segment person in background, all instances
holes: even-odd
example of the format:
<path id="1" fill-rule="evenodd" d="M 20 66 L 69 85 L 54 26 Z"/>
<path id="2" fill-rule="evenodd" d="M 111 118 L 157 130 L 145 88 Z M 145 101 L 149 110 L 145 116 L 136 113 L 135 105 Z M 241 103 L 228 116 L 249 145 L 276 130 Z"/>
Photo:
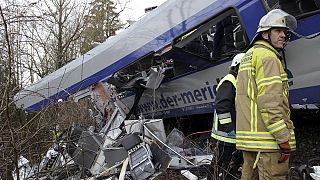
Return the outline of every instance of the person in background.
<path id="1" fill-rule="evenodd" d="M 244 53 L 239 53 L 234 57 L 232 62 L 229 68 L 229 72 L 219 83 L 216 89 L 217 93 L 215 103 L 215 110 L 213 126 L 212 133 L 211 135 L 216 143 L 218 148 L 217 163 L 219 167 L 219 176 L 223 179 L 234 179 L 237 177 L 237 173 L 240 166 L 237 162 L 240 161 L 233 161 L 233 158 L 236 152 L 236 147 L 235 145 L 236 141 L 235 136 L 236 114 L 235 110 L 236 80 L 239 64 L 241 59 L 244 55 Z"/>
<path id="2" fill-rule="evenodd" d="M 283 50 L 288 39 L 287 35 L 289 31 L 295 29 L 297 25 L 296 19 L 291 15 L 279 9 L 274 9 L 261 18 L 256 34 L 250 45 L 251 47 L 241 60 L 237 79 L 236 96 L 236 114 L 237 118 L 236 127 L 236 145 L 237 149 L 242 151 L 244 162 L 242 169 L 242 175 L 241 179 L 246 180 L 267 179 L 285 180 L 289 169 L 289 160 L 290 154 L 296 147 L 293 122 L 290 119 L 290 112 L 288 98 L 288 78 L 281 62 L 281 56 L 279 51 Z"/>

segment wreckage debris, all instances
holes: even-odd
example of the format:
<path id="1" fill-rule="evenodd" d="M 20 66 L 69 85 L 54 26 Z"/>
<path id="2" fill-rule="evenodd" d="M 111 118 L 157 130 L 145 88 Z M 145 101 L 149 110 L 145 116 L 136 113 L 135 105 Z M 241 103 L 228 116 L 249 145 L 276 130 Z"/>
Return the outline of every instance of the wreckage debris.
<path id="1" fill-rule="evenodd" d="M 206 178 L 210 171 L 209 167 L 214 159 L 217 158 L 213 151 L 207 151 L 208 147 L 203 148 L 189 140 L 182 132 L 175 128 L 167 136 L 165 130 L 162 119 L 147 119 L 141 116 L 137 119 L 130 119 L 132 110 L 128 108 L 119 100 L 117 95 L 110 85 L 106 84 L 100 84 L 93 88 L 92 96 L 98 114 L 93 116 L 96 120 L 97 128 L 91 127 L 87 129 L 74 125 L 62 133 L 57 143 L 52 146 L 47 152 L 41 163 L 31 167 L 28 160 L 21 156 L 19 160 L 19 173 L 21 178 L 38 179 L 88 179 L 92 180 L 97 179 L 106 179 L 115 180 L 132 179 L 136 180 L 145 179 L 197 179 Z M 306 172 L 312 178 L 317 179 L 320 175 L 319 165 L 301 167 L 300 172 Z M 141 79 L 145 87 L 157 88 L 158 83 L 148 85 L 146 76 L 138 76 L 139 83 Z M 17 176 L 13 171 L 13 177 Z M 134 83 L 138 82 L 135 78 Z M 163 77 L 160 76 L 160 82 Z"/>

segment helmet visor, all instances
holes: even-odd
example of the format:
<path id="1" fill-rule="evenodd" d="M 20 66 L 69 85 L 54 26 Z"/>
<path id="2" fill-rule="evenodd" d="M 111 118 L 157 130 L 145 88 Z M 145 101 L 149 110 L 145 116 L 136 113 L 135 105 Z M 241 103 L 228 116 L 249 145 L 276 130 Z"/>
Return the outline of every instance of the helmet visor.
<path id="1" fill-rule="evenodd" d="M 295 30 L 297 26 L 297 22 L 295 17 L 280 9 L 275 9 L 271 11 L 267 14 L 270 14 L 269 18 L 275 18 L 275 22 L 276 21 L 277 21 L 276 19 L 281 20 L 279 19 L 283 19 L 286 21 L 279 24 L 285 23 L 282 25 L 284 25 L 291 30 Z M 275 24 L 277 24 L 276 22 Z M 271 21 L 272 23 L 272 20 Z"/>
<path id="2" fill-rule="evenodd" d="M 289 29 L 293 31 L 294 30 L 297 28 L 297 22 L 294 16 L 293 16 L 289 14 L 288 13 L 286 17 L 285 15 L 286 25 Z"/>
<path id="3" fill-rule="evenodd" d="M 258 32 L 264 31 L 269 29 L 273 27 L 282 27 L 287 28 L 291 30 L 294 30 L 297 26 L 297 22 L 294 16 L 291 15 L 280 9 L 274 9 L 269 12 L 263 17 L 262 17 L 260 21 L 259 26 Z"/>

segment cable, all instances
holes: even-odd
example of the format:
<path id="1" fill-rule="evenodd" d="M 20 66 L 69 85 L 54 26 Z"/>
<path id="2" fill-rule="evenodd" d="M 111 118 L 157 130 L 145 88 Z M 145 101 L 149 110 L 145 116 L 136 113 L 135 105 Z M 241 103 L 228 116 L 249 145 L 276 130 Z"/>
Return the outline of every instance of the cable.
<path id="1" fill-rule="evenodd" d="M 201 131 L 192 133 L 186 136 L 185 137 L 183 140 L 182 145 L 183 153 L 184 151 L 185 155 L 187 155 L 185 151 L 185 146 L 184 148 L 185 144 L 185 140 L 191 136 L 195 135 L 196 134 L 201 134 L 208 133 L 212 132 L 212 130 L 208 130 L 206 131 Z"/>

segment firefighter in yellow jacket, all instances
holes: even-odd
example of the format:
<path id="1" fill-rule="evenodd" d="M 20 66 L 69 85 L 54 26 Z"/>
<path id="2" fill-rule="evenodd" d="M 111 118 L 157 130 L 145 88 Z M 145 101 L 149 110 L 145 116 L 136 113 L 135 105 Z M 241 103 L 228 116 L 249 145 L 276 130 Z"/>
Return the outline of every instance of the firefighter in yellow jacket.
<path id="1" fill-rule="evenodd" d="M 294 17 L 279 9 L 274 9 L 261 18 L 257 32 L 251 44 L 252 47 L 248 50 L 242 59 L 240 64 L 237 81 L 236 96 L 236 145 L 237 149 L 242 150 L 244 161 L 241 179 L 248 180 L 266 179 L 285 180 L 288 173 L 290 152 L 296 148 L 295 136 L 293 131 L 294 127 L 290 117 L 290 112 L 288 98 L 288 79 L 281 62 L 281 56 L 278 52 L 283 49 L 287 41 L 287 35 L 289 31 L 296 28 L 297 23 Z"/>

